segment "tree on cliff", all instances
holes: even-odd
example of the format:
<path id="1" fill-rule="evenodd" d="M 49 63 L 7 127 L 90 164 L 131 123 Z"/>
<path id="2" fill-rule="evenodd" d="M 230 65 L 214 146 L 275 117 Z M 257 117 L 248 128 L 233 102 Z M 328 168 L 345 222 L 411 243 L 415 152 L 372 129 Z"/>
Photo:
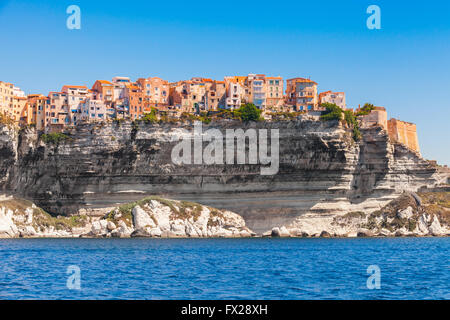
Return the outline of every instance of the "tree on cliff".
<path id="1" fill-rule="evenodd" d="M 324 103 L 320 106 L 325 107 L 325 109 L 326 109 L 322 115 L 320 117 L 321 120 L 329 121 L 330 120 L 341 120 L 342 118 L 343 111 L 340 107 L 335 104 L 329 103 Z"/>
<path id="2" fill-rule="evenodd" d="M 149 122 L 154 123 L 158 121 L 157 114 L 157 109 L 153 108 L 152 108 L 150 113 L 148 113 L 144 114 L 143 118 L 142 118 L 144 122 Z"/>
<path id="3" fill-rule="evenodd" d="M 234 112 L 240 117 L 241 120 L 245 122 L 252 121 L 259 121 L 260 119 L 261 113 L 262 111 L 255 106 L 255 105 L 251 103 L 247 103 L 245 104 L 244 104 L 238 109 Z"/>
<path id="4" fill-rule="evenodd" d="M 356 116 L 367 115 L 375 108 L 373 104 L 369 103 L 365 103 L 363 107 L 356 113 Z"/>

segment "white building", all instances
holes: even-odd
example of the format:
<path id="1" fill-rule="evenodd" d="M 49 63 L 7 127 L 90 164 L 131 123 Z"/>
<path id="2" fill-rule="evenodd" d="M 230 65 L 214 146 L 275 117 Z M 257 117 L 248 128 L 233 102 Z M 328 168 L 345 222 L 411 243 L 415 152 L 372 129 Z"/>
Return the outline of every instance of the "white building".
<path id="1" fill-rule="evenodd" d="M 346 104 L 345 93 L 343 92 L 337 92 L 327 91 L 319 94 L 319 104 L 328 103 L 330 103 L 335 104 L 343 109 L 346 109 Z"/>
<path id="2" fill-rule="evenodd" d="M 26 97 L 25 93 L 19 88 L 15 86 L 13 86 L 13 95 L 17 97 Z"/>
<path id="3" fill-rule="evenodd" d="M 81 119 L 81 105 L 89 96 L 89 89 L 85 86 L 72 86 L 64 85 L 61 91 L 62 92 L 67 94 L 67 102 L 70 119 L 71 124 L 76 125 L 77 121 Z"/>
<path id="4" fill-rule="evenodd" d="M 125 98 L 126 90 L 127 85 L 131 85 L 131 81 L 129 77 L 125 77 L 115 76 L 117 77 L 113 77 L 112 82 L 114 86 L 114 91 L 113 98 L 114 102 L 116 100 L 123 99 Z"/>
<path id="5" fill-rule="evenodd" d="M 81 105 L 81 118 L 83 121 L 94 122 L 98 122 L 105 121 L 107 117 L 107 110 L 106 106 L 102 100 L 96 100 L 88 98 Z"/>
<path id="6" fill-rule="evenodd" d="M 229 109 L 233 109 L 231 110 L 238 109 L 241 105 L 241 96 L 243 93 L 243 89 L 239 83 L 233 82 L 228 82 L 227 84 L 226 99 L 226 108 Z"/>

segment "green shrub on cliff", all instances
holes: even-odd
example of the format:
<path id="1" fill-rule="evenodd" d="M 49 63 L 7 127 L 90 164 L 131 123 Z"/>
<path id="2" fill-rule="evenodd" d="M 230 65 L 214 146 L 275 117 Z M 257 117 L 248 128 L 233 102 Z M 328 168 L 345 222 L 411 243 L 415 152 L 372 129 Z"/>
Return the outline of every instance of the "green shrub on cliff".
<path id="1" fill-rule="evenodd" d="M 70 139 L 70 137 L 62 133 L 51 133 L 47 134 L 42 134 L 41 137 L 42 141 L 47 144 L 59 144 L 59 143 Z"/>
<path id="2" fill-rule="evenodd" d="M 352 110 L 345 110 L 344 113 L 344 119 L 347 124 L 353 131 L 353 138 L 355 141 L 359 141 L 361 138 L 361 133 L 359 129 L 359 125 L 356 117 Z"/>
<path id="3" fill-rule="evenodd" d="M 325 121 L 336 120 L 341 120 L 343 111 L 340 107 L 335 104 L 329 103 L 325 103 L 320 106 L 325 107 L 325 111 L 324 112 L 320 117 L 320 119 Z"/>
<path id="4" fill-rule="evenodd" d="M 255 106 L 256 105 L 249 103 L 247 103 L 242 105 L 239 109 L 235 110 L 234 112 L 241 120 L 242 121 L 246 122 L 251 121 L 260 121 L 261 119 L 261 113 L 262 111 Z"/>
<path id="5" fill-rule="evenodd" d="M 142 120 L 147 123 L 156 123 L 158 121 L 157 114 L 157 110 L 154 108 L 152 108 L 150 113 L 145 113 L 142 119 Z"/>
<path id="6" fill-rule="evenodd" d="M 365 103 L 362 109 L 356 113 L 356 116 L 368 115 L 371 111 L 375 108 L 373 104 L 369 103 Z"/>

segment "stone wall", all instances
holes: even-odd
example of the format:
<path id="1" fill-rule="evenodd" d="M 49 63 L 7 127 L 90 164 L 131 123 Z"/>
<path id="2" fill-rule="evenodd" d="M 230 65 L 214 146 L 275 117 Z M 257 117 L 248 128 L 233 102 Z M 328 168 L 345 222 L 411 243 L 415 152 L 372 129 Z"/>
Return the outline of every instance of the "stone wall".
<path id="1" fill-rule="evenodd" d="M 393 118 L 388 121 L 388 129 L 389 137 L 393 142 L 400 143 L 406 146 L 410 149 L 416 152 L 420 153 L 420 151 L 416 129 L 416 125 L 412 123 L 401 121 Z"/>
<path id="2" fill-rule="evenodd" d="M 364 128 L 369 128 L 375 126 L 381 126 L 386 131 L 388 127 L 387 122 L 387 113 L 385 108 L 383 107 L 375 107 L 369 114 L 361 117 L 361 127 Z"/>

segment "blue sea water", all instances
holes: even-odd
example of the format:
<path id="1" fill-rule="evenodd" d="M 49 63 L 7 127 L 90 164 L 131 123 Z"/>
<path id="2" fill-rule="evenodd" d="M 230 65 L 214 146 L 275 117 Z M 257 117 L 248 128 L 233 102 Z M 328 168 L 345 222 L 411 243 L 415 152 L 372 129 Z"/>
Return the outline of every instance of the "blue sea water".
<path id="1" fill-rule="evenodd" d="M 20 239 L 0 240 L 0 299 L 450 299 L 450 238 L 336 239 L 257 239 Z M 367 269 L 371 264 L 380 267 L 380 289 L 367 289 L 368 276 Z M 66 283 L 71 274 L 67 274 L 67 268 L 72 265 L 80 267 L 80 289 L 68 289 Z"/>

